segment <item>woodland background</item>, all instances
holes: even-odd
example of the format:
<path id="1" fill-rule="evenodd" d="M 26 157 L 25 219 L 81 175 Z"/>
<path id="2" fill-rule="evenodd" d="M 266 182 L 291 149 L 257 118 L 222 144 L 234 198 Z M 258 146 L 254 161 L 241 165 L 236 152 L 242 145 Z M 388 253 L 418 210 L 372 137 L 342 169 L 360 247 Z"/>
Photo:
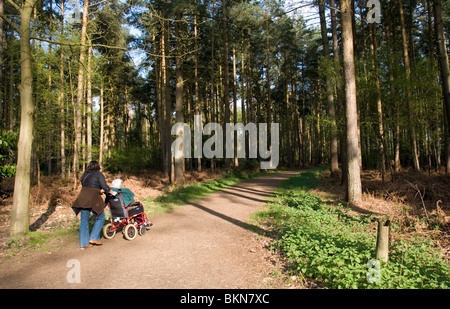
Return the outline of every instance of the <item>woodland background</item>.
<path id="1" fill-rule="evenodd" d="M 174 122 L 185 122 L 193 128 L 194 115 L 201 113 L 204 125 L 211 122 L 280 123 L 280 167 L 329 164 L 332 176 L 341 176 L 343 182 L 349 182 L 347 175 L 347 126 L 350 121 L 347 112 L 349 84 L 344 71 L 345 58 L 342 13 L 344 6 L 350 8 L 353 54 L 346 54 L 354 61 L 356 90 L 358 140 L 360 169 L 379 169 L 385 182 L 401 170 L 450 172 L 449 130 L 442 62 L 447 53 L 450 9 L 448 1 L 429 0 L 423 1 L 408 0 L 380 1 L 381 23 L 367 23 L 367 1 L 229 1 L 185 1 L 181 0 L 163 1 L 115 0 L 101 1 L 27 0 L 20 4 L 12 0 L 0 0 L 0 178 L 14 176 L 17 170 L 19 134 L 24 112 L 20 90 L 23 85 L 23 42 L 29 42 L 32 74 L 31 92 L 32 144 L 28 175 L 35 184 L 42 175 L 56 175 L 74 187 L 89 160 L 99 160 L 106 171 L 139 173 L 145 170 L 160 170 L 174 183 L 183 184 L 185 170 L 258 168 L 258 159 L 196 159 L 172 160 L 170 147 L 174 138 L 170 131 Z M 29 38 L 23 27 L 29 14 Z M 308 14 L 300 15 L 302 7 L 313 7 Z"/>

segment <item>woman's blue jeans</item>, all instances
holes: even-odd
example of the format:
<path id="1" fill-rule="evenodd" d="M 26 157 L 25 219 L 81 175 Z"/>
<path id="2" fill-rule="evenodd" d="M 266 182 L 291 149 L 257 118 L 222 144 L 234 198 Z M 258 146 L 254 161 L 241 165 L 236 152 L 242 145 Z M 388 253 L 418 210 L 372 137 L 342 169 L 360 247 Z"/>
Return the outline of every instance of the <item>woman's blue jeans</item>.
<path id="1" fill-rule="evenodd" d="M 100 240 L 100 234 L 104 224 L 105 218 L 105 212 L 103 211 L 98 215 L 91 209 L 81 209 L 80 214 L 79 242 L 81 248 L 89 245 L 89 240 L 96 240 L 96 241 Z M 96 216 L 96 219 L 93 227 L 91 233 L 89 233 L 89 219 L 91 212 Z"/>

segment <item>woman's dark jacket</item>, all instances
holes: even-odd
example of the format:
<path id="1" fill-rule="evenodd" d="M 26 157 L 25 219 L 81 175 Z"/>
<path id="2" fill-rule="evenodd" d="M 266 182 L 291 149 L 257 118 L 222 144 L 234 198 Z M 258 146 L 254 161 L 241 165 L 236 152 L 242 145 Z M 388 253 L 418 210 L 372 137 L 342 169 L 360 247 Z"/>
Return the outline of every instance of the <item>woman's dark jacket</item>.
<path id="1" fill-rule="evenodd" d="M 110 191 L 110 187 L 106 183 L 105 177 L 100 171 L 94 171 L 89 173 L 85 172 L 81 177 L 82 187 L 81 191 L 79 195 L 73 204 L 72 207 L 77 216 L 82 208 L 87 209 L 91 208 L 97 215 L 101 213 L 105 207 L 104 202 L 101 196 L 101 188 L 107 193 Z"/>

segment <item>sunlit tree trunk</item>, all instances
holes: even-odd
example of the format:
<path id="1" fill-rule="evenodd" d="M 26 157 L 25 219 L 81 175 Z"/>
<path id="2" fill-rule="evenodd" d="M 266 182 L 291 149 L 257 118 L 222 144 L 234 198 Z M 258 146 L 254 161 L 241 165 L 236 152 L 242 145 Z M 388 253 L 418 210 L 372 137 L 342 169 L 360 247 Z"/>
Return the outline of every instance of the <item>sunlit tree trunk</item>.
<path id="1" fill-rule="evenodd" d="M 358 118 L 356 94 L 356 85 L 353 42 L 352 21 L 352 0 L 343 0 L 341 3 L 341 15 L 342 33 L 343 55 L 344 72 L 345 94 L 346 105 L 347 153 L 347 199 L 349 203 L 357 203 L 361 200 L 362 192 L 360 172 L 360 154 L 358 122 Z"/>
<path id="2" fill-rule="evenodd" d="M 80 156 L 82 137 L 82 109 L 83 103 L 84 69 L 86 49 L 86 42 L 88 10 L 89 0 L 84 0 L 80 45 L 79 67 L 78 72 L 77 99 L 75 109 L 75 138 L 74 149 L 73 182 L 73 186 L 76 187 L 78 183 L 79 176 L 80 160 Z"/>
<path id="3" fill-rule="evenodd" d="M 62 179 L 65 179 L 66 173 L 65 167 L 66 167 L 65 141 L 65 115 L 64 90 L 65 81 L 64 72 L 64 53 L 62 48 L 60 48 L 59 71 L 59 80 L 58 101 L 58 105 L 60 112 L 59 116 L 60 128 L 60 174 Z M 65 2 L 61 0 L 60 8 L 61 6 L 61 37 L 64 32 L 64 6 Z"/>
<path id="4" fill-rule="evenodd" d="M 176 123 L 184 123 L 183 110 L 183 85 L 182 64 L 181 53 L 182 55 L 181 47 L 181 36 L 180 27 L 181 17 L 178 13 L 175 19 L 176 37 L 177 44 L 176 65 L 176 104 L 175 108 L 176 116 Z M 175 176 L 175 182 L 180 185 L 184 185 L 184 177 L 183 173 L 184 167 L 184 161 L 183 150 L 184 144 L 180 144 L 183 145 L 174 150 L 175 160 L 174 164 L 175 170 L 174 172 Z"/>
<path id="5" fill-rule="evenodd" d="M 99 145 L 99 161 L 101 167 L 103 162 L 104 140 L 104 96 L 103 83 L 101 83 L 100 90 L 100 133 L 99 140 L 100 138 Z"/>
<path id="6" fill-rule="evenodd" d="M 20 10 L 21 19 L 20 28 L 20 58 L 21 76 L 20 93 L 21 115 L 20 131 L 18 145 L 17 164 L 14 189 L 13 204 L 11 212 L 10 229 L 10 236 L 15 237 L 24 236 L 29 230 L 29 213 L 30 173 L 33 133 L 33 128 L 34 124 L 33 119 L 35 108 L 32 95 L 32 59 L 30 41 L 30 24 L 32 9 L 38 0 L 26 0 L 23 4 Z"/>
<path id="7" fill-rule="evenodd" d="M 87 113 L 86 111 L 87 117 L 86 122 L 87 154 L 87 162 L 93 161 L 92 160 L 92 92 L 91 87 L 92 89 L 91 74 L 91 59 L 92 47 L 89 47 L 88 51 L 87 72 L 87 95 L 86 99 L 87 107 Z"/>

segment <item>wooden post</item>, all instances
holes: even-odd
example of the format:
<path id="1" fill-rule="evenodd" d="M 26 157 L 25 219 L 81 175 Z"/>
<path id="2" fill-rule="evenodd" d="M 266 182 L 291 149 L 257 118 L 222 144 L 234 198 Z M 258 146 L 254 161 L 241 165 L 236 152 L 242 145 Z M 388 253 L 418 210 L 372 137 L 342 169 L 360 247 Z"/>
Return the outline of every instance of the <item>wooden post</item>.
<path id="1" fill-rule="evenodd" d="M 388 220 L 383 224 L 380 220 L 378 223 L 377 243 L 376 246 L 376 258 L 386 262 L 388 261 L 389 245 L 389 232 L 390 220 Z"/>

